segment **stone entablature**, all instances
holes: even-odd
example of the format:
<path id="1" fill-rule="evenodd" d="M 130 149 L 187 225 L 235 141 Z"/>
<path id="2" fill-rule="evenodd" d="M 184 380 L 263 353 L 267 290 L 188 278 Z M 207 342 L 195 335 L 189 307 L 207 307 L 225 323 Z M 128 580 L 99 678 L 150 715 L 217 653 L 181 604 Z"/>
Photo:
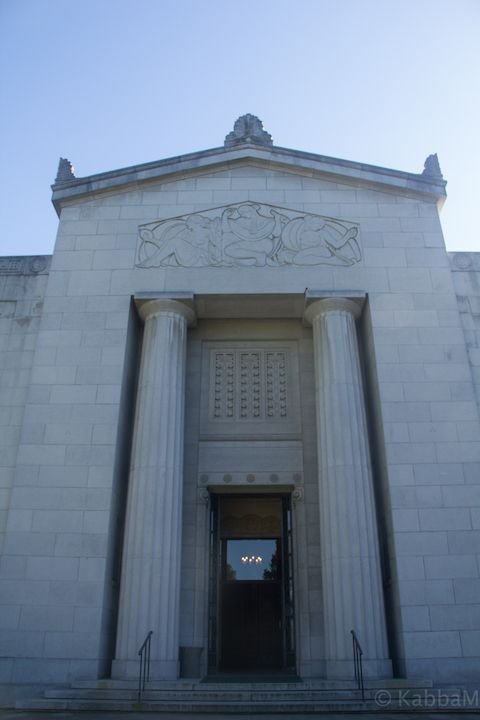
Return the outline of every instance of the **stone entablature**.
<path id="1" fill-rule="evenodd" d="M 37 255 L 33 256 L 16 256 L 0 257 L 0 276 L 5 275 L 35 275 L 48 273 L 51 262 L 51 256 L 47 255 Z"/>

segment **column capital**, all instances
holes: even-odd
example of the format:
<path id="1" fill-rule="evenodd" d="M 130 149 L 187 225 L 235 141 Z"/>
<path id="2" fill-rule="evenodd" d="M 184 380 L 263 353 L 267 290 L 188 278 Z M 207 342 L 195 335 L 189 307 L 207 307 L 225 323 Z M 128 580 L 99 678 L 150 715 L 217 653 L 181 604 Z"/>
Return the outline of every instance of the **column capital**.
<path id="1" fill-rule="evenodd" d="M 195 321 L 195 313 L 193 309 L 180 301 L 166 298 L 159 298 L 142 302 L 137 305 L 141 318 L 145 321 L 150 318 L 166 313 L 174 313 L 184 318 L 189 326 L 191 324 Z"/>
<path id="2" fill-rule="evenodd" d="M 313 324 L 314 319 L 320 315 L 336 311 L 343 311 L 351 313 L 355 319 L 359 317 L 361 313 L 362 305 L 355 301 L 344 297 L 327 297 L 316 301 L 315 301 L 306 308 L 304 315 L 305 320 L 309 324 Z"/>

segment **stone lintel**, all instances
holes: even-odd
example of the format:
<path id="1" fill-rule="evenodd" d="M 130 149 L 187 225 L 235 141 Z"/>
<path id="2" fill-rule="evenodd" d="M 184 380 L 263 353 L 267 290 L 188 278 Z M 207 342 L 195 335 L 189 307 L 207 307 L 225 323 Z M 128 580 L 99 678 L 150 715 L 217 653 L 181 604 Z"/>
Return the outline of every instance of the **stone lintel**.
<path id="1" fill-rule="evenodd" d="M 299 487 L 291 483 L 283 483 L 275 484 L 259 483 L 255 485 L 248 483 L 235 482 L 229 485 L 214 479 L 205 486 L 207 493 L 216 495 L 223 494 L 231 495 L 233 486 L 235 494 L 241 494 L 250 495 L 254 494 L 269 495 L 276 495 L 281 494 L 290 495 Z"/>
<path id="2" fill-rule="evenodd" d="M 201 294 L 195 295 L 195 307 L 198 318 L 221 319 L 299 319 L 303 316 L 304 295 L 299 293 L 267 293 L 257 294 L 226 293 L 222 294 Z"/>
<path id="3" fill-rule="evenodd" d="M 144 291 L 135 293 L 134 300 L 140 314 L 145 303 L 155 300 L 176 301 L 195 313 L 195 319 L 230 319 L 234 318 L 245 319 L 302 319 L 307 327 L 311 324 L 307 317 L 307 312 L 310 306 L 320 300 L 349 300 L 358 307 L 358 315 L 361 314 L 367 295 L 365 291 L 356 290 L 329 291 L 310 289 L 306 289 L 305 294 L 295 293 L 273 293 L 251 294 L 229 293 L 195 294 L 190 291 Z M 195 320 L 189 324 L 194 325 Z"/>

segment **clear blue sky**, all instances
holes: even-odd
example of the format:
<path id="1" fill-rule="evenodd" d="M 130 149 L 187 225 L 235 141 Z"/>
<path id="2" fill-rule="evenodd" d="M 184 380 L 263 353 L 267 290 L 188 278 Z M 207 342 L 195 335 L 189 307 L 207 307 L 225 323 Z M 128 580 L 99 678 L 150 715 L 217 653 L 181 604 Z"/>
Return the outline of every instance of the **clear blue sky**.
<path id="1" fill-rule="evenodd" d="M 209 0 L 0 0 L 0 122 L 1 164 L 0 208 L 1 218 L 0 255 L 52 253 L 58 221 L 49 198 L 59 156 L 71 159 L 78 177 L 220 145 L 239 115 L 250 112 L 259 116 L 277 145 L 419 173 L 428 154 L 438 152 L 449 195 L 441 216 L 448 249 L 480 250 L 480 233 L 476 216 L 479 203 L 480 127 L 480 0 Z"/>

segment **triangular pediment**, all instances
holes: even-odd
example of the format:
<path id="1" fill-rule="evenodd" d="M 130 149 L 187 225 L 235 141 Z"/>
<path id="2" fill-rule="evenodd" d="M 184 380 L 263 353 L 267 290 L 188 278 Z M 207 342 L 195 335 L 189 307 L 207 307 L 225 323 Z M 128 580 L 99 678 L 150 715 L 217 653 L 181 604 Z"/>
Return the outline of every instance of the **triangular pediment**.
<path id="1" fill-rule="evenodd" d="M 322 178 L 353 185 L 360 185 L 379 190 L 419 196 L 440 201 L 445 197 L 445 180 L 427 173 L 415 174 L 273 146 L 265 147 L 246 143 L 238 146 L 217 148 L 81 178 L 72 177 L 68 180 L 57 181 L 53 186 L 53 202 L 58 212 L 64 203 L 81 198 L 90 199 L 99 194 L 125 191 L 132 188 L 138 188 L 154 182 L 172 182 L 179 178 L 194 177 L 246 165 L 284 172 L 298 173 L 313 178 Z"/>
<path id="2" fill-rule="evenodd" d="M 344 267 L 354 265 L 361 261 L 361 252 L 358 240 L 359 226 L 355 223 L 257 202 L 247 201 L 222 206 L 144 224 L 139 227 L 136 266 L 140 268 L 167 267 L 225 267 L 264 266 L 279 267 L 289 265 L 297 266 L 330 265 Z"/>

